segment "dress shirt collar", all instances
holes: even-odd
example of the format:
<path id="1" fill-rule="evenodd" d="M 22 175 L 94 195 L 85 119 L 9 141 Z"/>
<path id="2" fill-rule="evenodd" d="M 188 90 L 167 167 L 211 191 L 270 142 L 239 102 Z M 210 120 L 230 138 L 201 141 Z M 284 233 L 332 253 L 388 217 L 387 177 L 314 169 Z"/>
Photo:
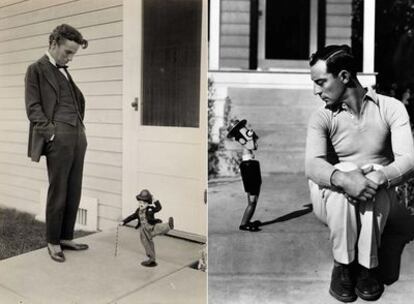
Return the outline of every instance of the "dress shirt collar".
<path id="1" fill-rule="evenodd" d="M 379 105 L 378 98 L 378 97 L 375 91 L 370 87 L 366 87 L 364 88 L 366 92 L 365 94 L 362 98 L 362 103 L 363 103 L 369 100 L 370 101 L 371 101 L 378 106 Z M 340 112 L 344 110 L 346 111 L 348 108 L 348 106 L 344 103 L 342 103 L 342 104 L 332 111 L 333 112 L 333 116 L 336 117 Z"/>
<path id="2" fill-rule="evenodd" d="M 372 101 L 378 106 L 379 104 L 378 97 L 376 93 L 371 87 L 367 87 L 366 89 L 365 87 L 366 93 L 363 98 L 363 101 L 368 99 Z"/>
<path id="3" fill-rule="evenodd" d="M 47 50 L 45 54 L 48 56 L 50 63 L 56 67 L 56 62 L 54 58 L 52 56 L 48 50 Z"/>

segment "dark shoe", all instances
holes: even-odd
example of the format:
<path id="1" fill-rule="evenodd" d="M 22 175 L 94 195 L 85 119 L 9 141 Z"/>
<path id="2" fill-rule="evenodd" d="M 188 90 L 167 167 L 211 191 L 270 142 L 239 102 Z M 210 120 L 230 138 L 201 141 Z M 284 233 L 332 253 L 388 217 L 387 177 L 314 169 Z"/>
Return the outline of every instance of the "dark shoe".
<path id="1" fill-rule="evenodd" d="M 52 259 L 53 260 L 57 262 L 65 262 L 65 257 L 62 251 L 58 252 L 52 252 L 49 247 L 47 247 L 48 251 L 49 254 Z"/>
<path id="2" fill-rule="evenodd" d="M 254 232 L 262 231 L 261 230 L 261 228 L 260 230 L 259 225 L 255 225 L 254 223 L 249 222 L 249 223 L 242 225 L 239 226 L 239 230 Z"/>
<path id="3" fill-rule="evenodd" d="M 335 263 L 332 273 L 331 278 L 331 282 L 329 292 L 333 297 L 340 301 L 345 302 L 352 302 L 356 300 L 357 296 L 355 293 L 355 281 L 352 274 L 353 264 L 345 264 Z"/>
<path id="4" fill-rule="evenodd" d="M 81 244 L 72 242 L 70 243 L 61 243 L 61 248 L 64 250 L 72 250 L 77 251 L 86 250 L 90 247 L 86 244 Z"/>
<path id="5" fill-rule="evenodd" d="M 157 263 L 155 261 L 151 260 L 149 260 L 141 262 L 141 265 L 147 267 L 153 267 L 157 266 Z"/>
<path id="6" fill-rule="evenodd" d="M 168 221 L 169 226 L 171 230 L 174 229 L 174 220 L 171 216 Z"/>
<path id="7" fill-rule="evenodd" d="M 362 266 L 360 266 L 355 289 L 356 294 L 362 299 L 368 301 L 374 301 L 379 299 L 384 291 L 384 287 L 382 283 L 378 278 L 378 267 L 372 269 L 368 269 Z"/>

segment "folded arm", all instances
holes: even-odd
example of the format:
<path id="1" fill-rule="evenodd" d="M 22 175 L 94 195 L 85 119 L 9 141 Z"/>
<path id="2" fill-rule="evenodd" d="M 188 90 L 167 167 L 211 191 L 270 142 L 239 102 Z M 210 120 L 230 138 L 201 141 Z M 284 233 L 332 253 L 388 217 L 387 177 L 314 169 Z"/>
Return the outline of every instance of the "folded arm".
<path id="1" fill-rule="evenodd" d="M 308 128 L 306 148 L 306 161 L 305 166 L 306 176 L 322 187 L 334 188 L 344 192 L 351 197 L 361 201 L 366 201 L 372 198 L 376 193 L 378 186 L 375 182 L 365 176 L 366 172 L 361 169 L 357 169 L 347 172 L 338 170 L 327 160 L 335 153 L 327 148 L 330 146 L 329 133 L 329 122 L 327 117 L 321 113 L 317 113 L 311 117 Z"/>

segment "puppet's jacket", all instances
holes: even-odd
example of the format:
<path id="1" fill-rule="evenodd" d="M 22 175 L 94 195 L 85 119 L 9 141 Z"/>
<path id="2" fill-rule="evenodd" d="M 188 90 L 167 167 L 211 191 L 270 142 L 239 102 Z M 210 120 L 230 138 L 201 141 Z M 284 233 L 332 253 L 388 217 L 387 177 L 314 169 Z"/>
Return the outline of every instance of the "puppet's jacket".
<path id="1" fill-rule="evenodd" d="M 162 207 L 161 208 L 161 204 L 158 200 L 153 203 L 155 205 L 149 205 L 146 209 L 146 214 L 147 222 L 152 225 L 163 222 L 161 220 L 154 217 L 154 214 L 160 211 Z M 125 225 L 131 221 L 137 219 L 138 221 L 137 225 L 135 227 L 137 230 L 140 226 L 139 212 L 140 208 L 136 208 L 138 209 L 132 214 L 127 217 L 123 220 L 123 225 Z"/>

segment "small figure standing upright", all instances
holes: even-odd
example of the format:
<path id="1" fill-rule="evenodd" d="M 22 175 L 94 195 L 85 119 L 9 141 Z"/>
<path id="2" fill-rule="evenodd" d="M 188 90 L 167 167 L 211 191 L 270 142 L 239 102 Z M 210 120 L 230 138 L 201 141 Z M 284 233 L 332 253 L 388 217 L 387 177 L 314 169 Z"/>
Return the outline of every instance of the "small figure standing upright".
<path id="1" fill-rule="evenodd" d="M 250 222 L 253 216 L 255 211 L 260 191 L 262 181 L 261 178 L 260 163 L 255 158 L 253 151 L 257 149 L 258 146 L 257 141 L 258 137 L 255 132 L 251 129 L 246 128 L 246 120 L 237 120 L 229 126 L 228 138 L 233 138 L 243 146 L 242 162 L 240 164 L 240 170 L 245 191 L 247 194 L 248 205 L 245 210 L 239 229 L 249 231 L 256 232 L 261 230 L 259 227 L 261 223 L 260 221 Z"/>
<path id="2" fill-rule="evenodd" d="M 141 265 L 147 267 L 153 267 L 157 266 L 153 237 L 165 234 L 174 228 L 174 221 L 172 217 L 169 218 L 168 223 L 164 223 L 159 219 L 154 218 L 154 214 L 161 210 L 161 203 L 157 200 L 153 201 L 153 197 L 149 190 L 143 189 L 136 197 L 139 203 L 139 206 L 135 212 L 120 222 L 120 225 L 125 225 L 131 221 L 137 219 L 138 221 L 136 229 L 140 228 L 140 238 L 146 253 L 148 260 L 142 262 Z"/>

